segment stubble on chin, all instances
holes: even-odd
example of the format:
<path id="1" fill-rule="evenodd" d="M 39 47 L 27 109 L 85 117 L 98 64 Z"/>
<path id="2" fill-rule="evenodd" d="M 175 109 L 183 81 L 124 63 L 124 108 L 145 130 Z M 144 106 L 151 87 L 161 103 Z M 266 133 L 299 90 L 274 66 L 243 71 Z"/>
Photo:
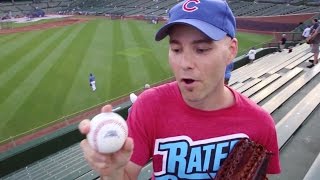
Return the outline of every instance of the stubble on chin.
<path id="1" fill-rule="evenodd" d="M 182 97 L 186 103 L 190 105 L 192 104 L 196 104 L 202 99 L 198 96 L 200 95 L 197 95 L 195 89 L 191 90 L 187 90 L 185 89 L 181 91 Z"/>

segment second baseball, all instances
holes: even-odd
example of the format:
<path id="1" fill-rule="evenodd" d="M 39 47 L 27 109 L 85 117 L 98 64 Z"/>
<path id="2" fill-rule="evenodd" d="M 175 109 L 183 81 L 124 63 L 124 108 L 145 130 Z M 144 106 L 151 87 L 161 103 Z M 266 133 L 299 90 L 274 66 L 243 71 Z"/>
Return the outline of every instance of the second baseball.
<path id="1" fill-rule="evenodd" d="M 97 115 L 91 120 L 90 125 L 90 131 L 87 135 L 87 138 L 89 143 L 91 147 L 101 153 L 112 153 L 117 151 L 121 149 L 124 143 L 128 136 L 128 129 L 127 125 L 125 121 L 119 114 L 111 112 L 107 112 L 109 113 L 101 113 Z"/>

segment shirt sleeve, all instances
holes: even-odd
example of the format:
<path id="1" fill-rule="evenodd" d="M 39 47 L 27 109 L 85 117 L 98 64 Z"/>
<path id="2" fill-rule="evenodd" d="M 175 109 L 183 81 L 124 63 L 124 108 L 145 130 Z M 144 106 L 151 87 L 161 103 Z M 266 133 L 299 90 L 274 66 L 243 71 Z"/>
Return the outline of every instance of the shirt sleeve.
<path id="1" fill-rule="evenodd" d="M 264 137 L 265 146 L 269 152 L 270 151 L 272 153 L 270 158 L 268 167 L 267 172 L 269 174 L 278 174 L 281 172 L 279 156 L 279 150 L 278 146 L 277 135 L 275 125 L 272 117 L 268 114 L 266 118 L 268 118 L 268 123 L 265 128 L 266 128 L 266 133 Z"/>
<path id="2" fill-rule="evenodd" d="M 252 139 L 253 140 L 262 145 L 271 153 L 267 169 L 267 174 L 279 174 L 281 171 L 279 156 L 279 151 L 277 135 L 275 124 L 275 123 L 271 115 L 259 106 L 257 106 L 259 110 L 255 111 L 251 111 L 253 116 L 256 120 L 257 125 L 256 126 L 258 127 L 256 132 L 253 132 Z"/>

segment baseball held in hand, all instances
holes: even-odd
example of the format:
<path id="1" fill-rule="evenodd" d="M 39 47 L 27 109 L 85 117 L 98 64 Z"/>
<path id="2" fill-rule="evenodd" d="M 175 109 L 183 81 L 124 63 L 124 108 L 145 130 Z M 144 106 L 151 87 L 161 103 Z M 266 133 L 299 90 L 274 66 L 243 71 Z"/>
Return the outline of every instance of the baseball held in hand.
<path id="1" fill-rule="evenodd" d="M 106 112 L 108 113 L 102 113 L 97 115 L 91 120 L 90 125 L 90 131 L 87 135 L 87 137 L 88 141 L 92 148 L 96 150 L 101 153 L 112 153 L 117 151 L 121 149 L 124 143 L 128 136 L 128 129 L 127 125 L 125 121 L 119 114 L 111 112 Z"/>

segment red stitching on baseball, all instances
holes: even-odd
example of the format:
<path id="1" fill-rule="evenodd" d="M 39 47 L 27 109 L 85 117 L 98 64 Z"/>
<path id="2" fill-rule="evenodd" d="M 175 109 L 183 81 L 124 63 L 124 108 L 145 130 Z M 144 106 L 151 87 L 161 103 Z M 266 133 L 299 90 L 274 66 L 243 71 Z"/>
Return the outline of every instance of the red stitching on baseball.
<path id="1" fill-rule="evenodd" d="M 109 124 L 115 124 L 119 126 L 125 133 L 126 137 L 127 136 L 127 132 L 128 133 L 124 125 L 120 122 L 116 120 L 112 119 L 108 119 L 98 124 L 93 133 L 93 143 L 94 149 L 95 149 L 100 152 L 99 149 L 97 141 L 97 136 L 103 126 Z M 126 123 L 125 120 L 124 123 Z"/>

